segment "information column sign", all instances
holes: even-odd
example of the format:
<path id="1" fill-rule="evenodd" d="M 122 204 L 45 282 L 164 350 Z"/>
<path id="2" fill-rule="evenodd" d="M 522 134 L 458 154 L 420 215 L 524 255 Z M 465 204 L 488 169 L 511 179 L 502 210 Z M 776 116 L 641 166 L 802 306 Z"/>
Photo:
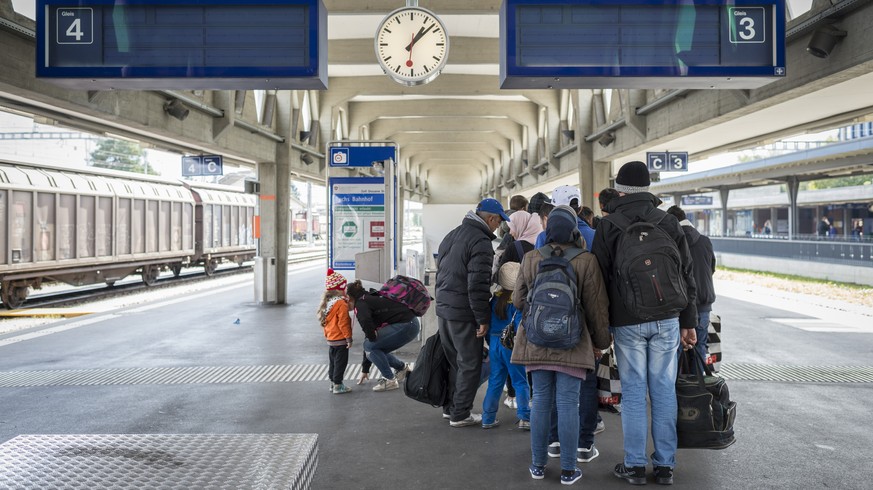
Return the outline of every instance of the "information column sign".
<path id="1" fill-rule="evenodd" d="M 330 252 L 331 268 L 339 270 L 355 270 L 355 255 L 366 250 L 384 248 L 385 244 L 385 230 L 386 216 L 384 179 L 380 177 L 331 177 L 329 181 L 331 208 L 331 248 Z"/>

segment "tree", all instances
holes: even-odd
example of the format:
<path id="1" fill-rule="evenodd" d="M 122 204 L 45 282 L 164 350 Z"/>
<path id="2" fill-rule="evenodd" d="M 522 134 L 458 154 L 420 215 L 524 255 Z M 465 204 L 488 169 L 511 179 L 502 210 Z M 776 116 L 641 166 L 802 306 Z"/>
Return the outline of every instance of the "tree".
<path id="1" fill-rule="evenodd" d="M 154 175 L 160 175 L 157 171 L 148 165 L 146 161 L 144 152 L 138 143 L 123 140 L 107 139 L 102 139 L 95 150 L 90 153 L 90 162 L 92 166 L 102 168 Z"/>

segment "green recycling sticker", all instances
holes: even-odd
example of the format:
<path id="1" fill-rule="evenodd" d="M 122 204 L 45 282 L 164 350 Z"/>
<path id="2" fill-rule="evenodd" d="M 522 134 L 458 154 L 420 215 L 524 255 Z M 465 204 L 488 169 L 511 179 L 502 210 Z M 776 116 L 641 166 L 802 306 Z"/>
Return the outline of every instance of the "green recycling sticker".
<path id="1" fill-rule="evenodd" d="M 350 238 L 356 235 L 358 231 L 358 227 L 356 223 L 352 221 L 347 221 L 342 224 L 341 229 L 342 234 L 346 237 Z"/>

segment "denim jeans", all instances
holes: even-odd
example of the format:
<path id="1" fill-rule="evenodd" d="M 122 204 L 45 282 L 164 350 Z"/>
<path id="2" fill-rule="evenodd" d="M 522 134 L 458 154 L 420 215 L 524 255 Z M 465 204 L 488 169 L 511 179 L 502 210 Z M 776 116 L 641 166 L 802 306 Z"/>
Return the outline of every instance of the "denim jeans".
<path id="1" fill-rule="evenodd" d="M 699 354 L 705 365 L 707 356 L 708 327 L 710 322 L 710 311 L 698 312 L 698 324 L 696 328 L 697 341 L 695 348 Z M 703 366 L 701 366 L 702 370 Z"/>
<path id="2" fill-rule="evenodd" d="M 411 322 L 391 324 L 377 330 L 377 339 L 374 343 L 368 340 L 364 341 L 363 348 L 368 357 L 379 370 L 383 377 L 387 379 L 394 379 L 395 375 L 391 368 L 402 369 L 405 363 L 390 353 L 411 342 L 418 335 L 420 328 L 418 319 L 414 318 Z"/>
<path id="3" fill-rule="evenodd" d="M 676 424 L 677 420 L 677 405 L 675 387 L 678 366 L 679 326 L 678 317 L 639 324 L 610 328 L 613 334 L 617 361 L 622 387 L 622 409 L 621 414 L 625 455 L 624 464 L 629 467 L 638 467 L 647 465 L 646 450 L 648 425 L 646 394 L 651 401 L 651 431 L 654 448 L 651 461 L 654 466 L 674 467 L 677 444 Z"/>
<path id="4" fill-rule="evenodd" d="M 554 401 L 557 406 L 557 418 L 561 457 L 561 470 L 575 470 L 579 432 L 579 393 L 582 380 L 561 372 L 544 370 L 532 370 L 533 394 L 531 414 L 531 439 L 532 463 L 537 466 L 545 466 L 548 458 L 547 450 L 551 420 L 551 408 Z"/>
<path id="5" fill-rule="evenodd" d="M 501 344 L 498 335 L 490 335 L 490 374 L 488 382 L 488 386 L 483 403 L 482 424 L 489 424 L 495 421 L 500 402 L 500 398 L 508 375 L 515 390 L 517 406 L 517 416 L 519 420 L 530 420 L 530 392 L 524 366 L 510 363 L 512 352 Z"/>
<path id="6" fill-rule="evenodd" d="M 594 443 L 594 433 L 597 424 L 601 419 L 599 412 L 599 406 L 596 371 L 600 361 L 596 359 L 594 371 L 587 371 L 585 379 L 581 381 L 579 403 L 579 448 L 589 449 Z M 558 442 L 557 411 L 557 406 L 553 402 L 552 409 L 552 416 L 549 443 Z"/>

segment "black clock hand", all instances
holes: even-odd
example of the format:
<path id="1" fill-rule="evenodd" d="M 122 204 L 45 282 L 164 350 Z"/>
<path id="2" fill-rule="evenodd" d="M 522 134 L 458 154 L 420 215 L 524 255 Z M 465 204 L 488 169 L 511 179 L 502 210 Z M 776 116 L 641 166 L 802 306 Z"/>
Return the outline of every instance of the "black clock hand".
<path id="1" fill-rule="evenodd" d="M 422 37 L 432 29 L 435 25 L 435 22 L 425 29 L 424 27 L 420 28 L 418 32 L 414 37 L 409 45 L 405 48 L 407 51 L 411 51 L 413 45 Z"/>

